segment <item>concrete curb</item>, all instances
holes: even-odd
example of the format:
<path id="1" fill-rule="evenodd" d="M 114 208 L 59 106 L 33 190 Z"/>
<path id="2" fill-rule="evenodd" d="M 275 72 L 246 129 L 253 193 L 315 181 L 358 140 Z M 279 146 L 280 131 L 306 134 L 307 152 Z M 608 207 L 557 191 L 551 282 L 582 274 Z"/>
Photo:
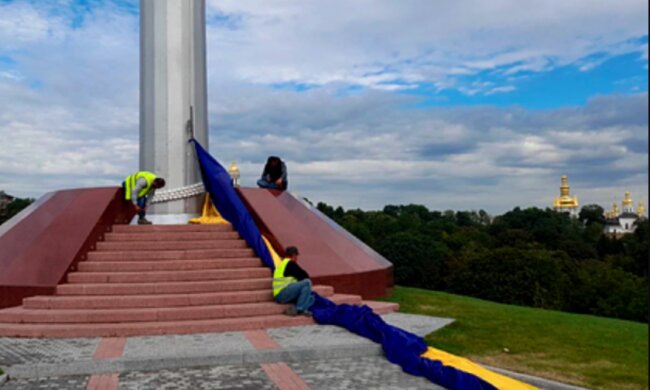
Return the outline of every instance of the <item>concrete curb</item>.
<path id="1" fill-rule="evenodd" d="M 542 389 L 549 390 L 588 390 L 588 389 L 581 387 L 570 385 L 555 381 L 538 377 L 533 376 L 526 374 L 515 372 L 491 366 L 484 365 L 482 366 L 491 370 L 521 381 L 538 387 Z"/>

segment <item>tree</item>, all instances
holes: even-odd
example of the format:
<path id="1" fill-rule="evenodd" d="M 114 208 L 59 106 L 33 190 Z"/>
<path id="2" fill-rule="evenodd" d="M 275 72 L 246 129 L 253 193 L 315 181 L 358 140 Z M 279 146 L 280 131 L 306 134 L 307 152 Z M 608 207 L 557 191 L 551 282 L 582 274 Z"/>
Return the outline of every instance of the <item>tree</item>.
<path id="1" fill-rule="evenodd" d="M 582 208 L 580 220 L 550 209 L 530 208 L 526 209 L 516 208 L 492 219 L 484 210 L 476 211 L 429 210 L 423 205 L 387 205 L 380 211 L 346 210 L 319 202 L 317 208 L 393 263 L 395 283 L 403 285 L 448 291 L 506 303 L 564 310 L 642 321 L 649 305 L 643 297 L 647 293 L 648 263 L 648 220 L 638 221 L 635 233 L 616 239 L 603 234 L 602 213 L 598 205 L 588 205 Z"/>
<path id="2" fill-rule="evenodd" d="M 579 213 L 578 219 L 585 225 L 589 226 L 593 224 L 598 224 L 602 225 L 605 223 L 604 210 L 602 207 L 596 204 L 589 204 L 582 207 Z"/>
<path id="3" fill-rule="evenodd" d="M 318 202 L 316 208 L 321 212 L 330 218 L 334 218 L 334 207 L 330 206 L 323 202 Z"/>
<path id="4" fill-rule="evenodd" d="M 561 262 L 556 259 L 558 255 L 553 252 L 541 249 L 525 249 L 505 247 L 496 249 L 471 252 L 465 252 L 450 263 L 447 284 L 452 292 L 473 296 L 498 302 L 554 309 L 560 309 L 564 307 L 564 298 L 569 287 L 568 278 L 562 271 Z"/>
<path id="5" fill-rule="evenodd" d="M 579 268 L 578 273 L 579 282 L 572 287 L 573 295 L 570 310 L 585 313 L 631 320 L 647 322 L 648 318 L 648 311 L 647 300 L 648 292 L 647 279 L 638 277 L 620 269 L 613 269 L 603 262 L 592 261 Z"/>
<path id="6" fill-rule="evenodd" d="M 394 264 L 394 271 L 395 283 L 410 286 L 429 289 L 439 289 L 444 287 L 443 277 L 446 273 L 446 267 L 444 255 L 445 247 L 424 235 L 399 232 L 391 235 L 379 244 L 379 252 Z"/>
<path id="7" fill-rule="evenodd" d="M 15 215 L 35 201 L 31 198 L 14 198 L 13 201 L 6 205 L 4 209 L 0 210 L 0 224 L 4 223 Z"/>

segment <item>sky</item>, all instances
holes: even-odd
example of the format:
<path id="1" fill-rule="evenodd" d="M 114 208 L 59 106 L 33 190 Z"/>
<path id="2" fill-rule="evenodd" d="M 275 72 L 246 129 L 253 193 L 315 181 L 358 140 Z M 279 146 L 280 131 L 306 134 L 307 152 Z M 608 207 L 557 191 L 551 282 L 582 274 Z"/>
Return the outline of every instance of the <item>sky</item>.
<path id="1" fill-rule="evenodd" d="M 648 206 L 648 0 L 546 0 L 434 1 L 424 0 L 286 1 L 206 0 L 209 150 L 225 166 L 237 160 L 243 186 L 254 186 L 268 155 L 280 155 L 287 163 L 291 191 L 312 201 L 347 208 L 380 209 L 389 204 L 422 204 L 433 210 L 485 210 L 494 215 L 519 207 L 550 207 L 559 190 L 561 175 L 568 175 L 572 194 L 578 196 L 581 205 L 596 203 L 606 208 L 622 200 L 625 190 Z M 138 169 L 139 127 L 139 1 L 52 0 L 0 0 L 0 189 L 14 196 L 37 198 L 48 192 L 68 188 L 118 185 L 126 175 Z"/>

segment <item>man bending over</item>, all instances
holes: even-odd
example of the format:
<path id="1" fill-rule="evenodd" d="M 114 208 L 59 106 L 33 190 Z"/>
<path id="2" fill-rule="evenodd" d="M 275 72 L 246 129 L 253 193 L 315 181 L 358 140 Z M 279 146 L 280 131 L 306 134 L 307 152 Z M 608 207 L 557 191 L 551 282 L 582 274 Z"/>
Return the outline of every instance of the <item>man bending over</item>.
<path id="1" fill-rule="evenodd" d="M 139 217 L 138 220 L 138 224 L 143 225 L 152 224 L 145 217 L 148 204 L 153 197 L 156 189 L 161 188 L 165 186 L 165 180 L 156 176 L 155 174 L 147 171 L 140 171 L 126 177 L 122 184 L 126 201 L 131 201 L 135 210 Z"/>

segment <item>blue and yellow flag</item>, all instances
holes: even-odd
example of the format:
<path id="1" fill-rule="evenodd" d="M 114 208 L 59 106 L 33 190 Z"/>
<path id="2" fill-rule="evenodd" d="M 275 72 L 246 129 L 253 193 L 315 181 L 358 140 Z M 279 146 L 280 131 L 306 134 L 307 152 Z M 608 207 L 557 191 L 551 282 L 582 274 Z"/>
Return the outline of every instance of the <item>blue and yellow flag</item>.
<path id="1" fill-rule="evenodd" d="M 343 304 L 338 305 L 314 293 L 315 303 L 311 309 L 316 322 L 341 326 L 352 332 L 381 344 L 388 360 L 401 366 L 404 371 L 413 375 L 425 377 L 434 383 L 448 389 L 471 390 L 490 390 L 497 389 L 520 390 L 530 390 L 534 387 L 488 370 L 466 359 L 452 355 L 428 346 L 421 337 L 388 324 L 368 307 Z M 253 249 L 267 267 L 274 269 L 274 262 L 279 260 L 269 243 L 263 238 L 252 217 L 233 188 L 227 171 L 193 139 L 205 187 L 217 209 L 233 226 Z"/>

